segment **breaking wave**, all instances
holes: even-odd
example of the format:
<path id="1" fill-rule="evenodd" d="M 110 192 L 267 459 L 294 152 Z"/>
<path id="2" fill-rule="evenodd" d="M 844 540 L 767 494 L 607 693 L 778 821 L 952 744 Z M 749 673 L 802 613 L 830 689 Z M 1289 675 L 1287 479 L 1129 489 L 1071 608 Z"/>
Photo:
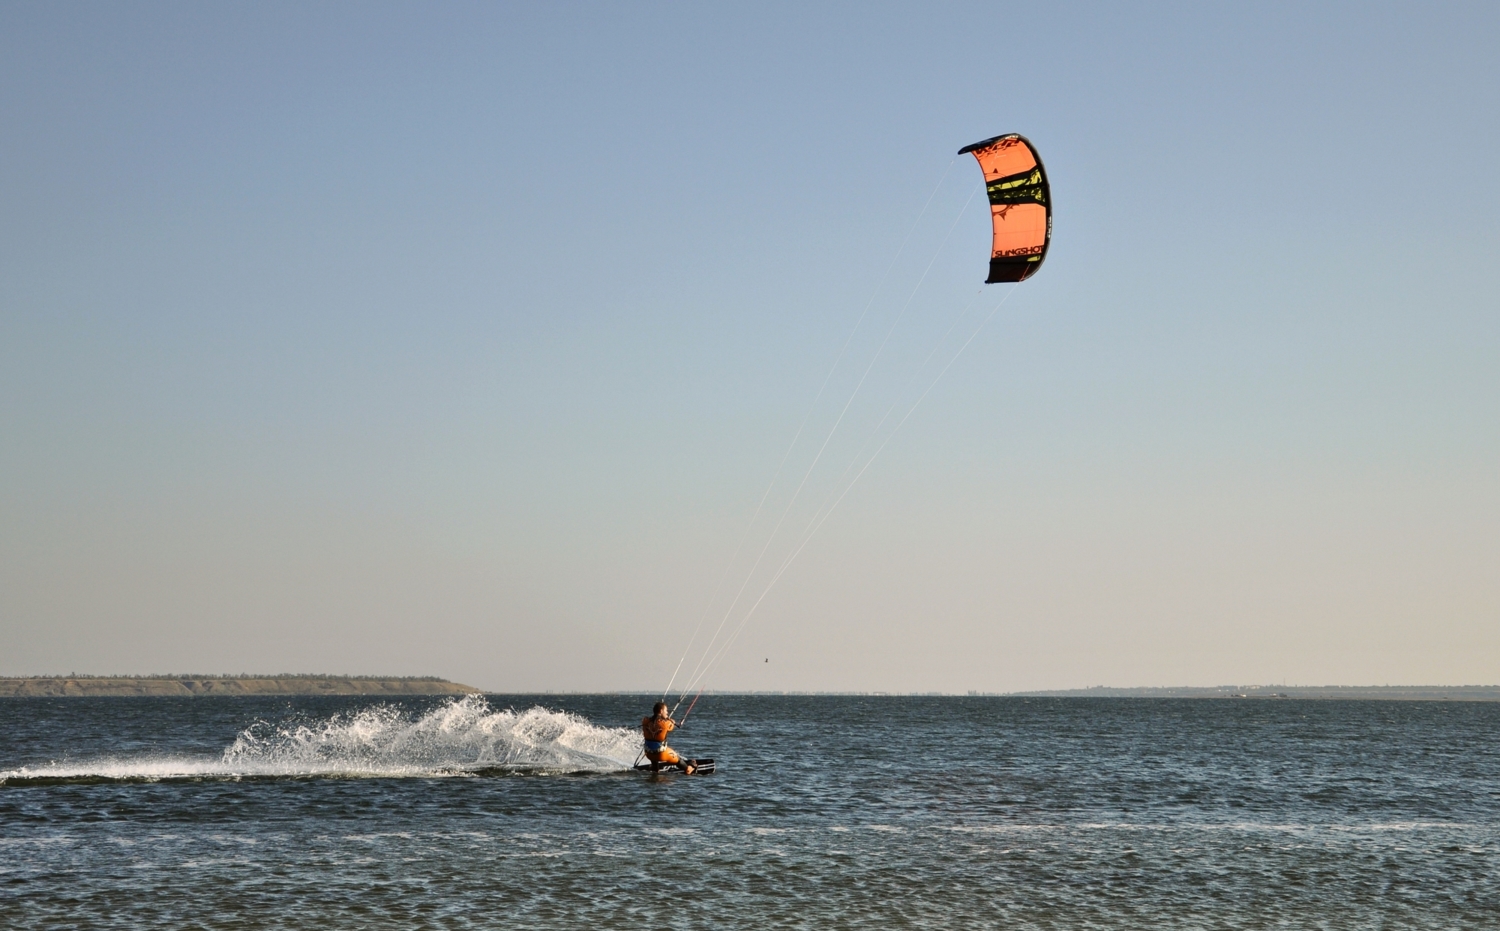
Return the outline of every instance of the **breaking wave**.
<path id="1" fill-rule="evenodd" d="M 308 777 L 375 777 L 608 772 L 628 769 L 639 750 L 639 736 L 633 729 L 600 727 L 573 713 L 534 707 L 522 711 L 493 709 L 481 696 L 466 696 L 414 717 L 398 706 L 380 705 L 320 719 L 257 722 L 240 733 L 219 757 L 129 756 L 74 763 L 54 763 L 0 772 L 0 784 Z"/>

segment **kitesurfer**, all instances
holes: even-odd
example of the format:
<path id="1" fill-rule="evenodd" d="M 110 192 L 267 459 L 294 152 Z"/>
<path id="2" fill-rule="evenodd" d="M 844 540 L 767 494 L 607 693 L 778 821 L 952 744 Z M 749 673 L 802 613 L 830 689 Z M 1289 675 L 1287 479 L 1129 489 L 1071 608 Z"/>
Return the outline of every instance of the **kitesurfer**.
<path id="1" fill-rule="evenodd" d="M 659 772 L 662 766 L 674 766 L 685 774 L 691 775 L 697 768 L 697 760 L 683 760 L 667 744 L 668 734 L 676 728 L 676 722 L 669 716 L 667 704 L 662 700 L 654 704 L 652 716 L 642 719 L 642 729 L 644 740 L 644 754 L 650 762 L 652 773 Z"/>

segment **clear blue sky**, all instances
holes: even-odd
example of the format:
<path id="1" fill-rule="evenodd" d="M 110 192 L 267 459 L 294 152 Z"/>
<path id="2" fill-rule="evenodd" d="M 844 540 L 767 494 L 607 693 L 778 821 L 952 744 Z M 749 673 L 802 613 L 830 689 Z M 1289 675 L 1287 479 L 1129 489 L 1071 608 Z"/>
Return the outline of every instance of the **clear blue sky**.
<path id="1" fill-rule="evenodd" d="M 704 684 L 715 688 L 945 690 L 1251 682 L 1500 682 L 1500 161 L 1500 8 L 1493 4 L 929 4 L 887 5 L 101 4 L 0 2 L 0 673 L 311 671 L 442 675 L 497 690 L 662 687 L 696 623 L 725 609 L 714 589 L 791 438 L 867 300 L 872 308 L 807 423 L 820 441 L 887 329 L 893 336 L 766 558 L 774 565 L 933 345 L 980 288 L 989 242 L 977 169 L 957 148 L 1000 132 L 1025 132 L 1046 159 L 1056 203 L 1054 246 L 1040 275 L 1017 287 L 774 588 Z M 803 438 L 742 553 L 756 552 L 817 447 Z M 991 286 L 966 321 L 992 308 L 1010 286 Z"/>

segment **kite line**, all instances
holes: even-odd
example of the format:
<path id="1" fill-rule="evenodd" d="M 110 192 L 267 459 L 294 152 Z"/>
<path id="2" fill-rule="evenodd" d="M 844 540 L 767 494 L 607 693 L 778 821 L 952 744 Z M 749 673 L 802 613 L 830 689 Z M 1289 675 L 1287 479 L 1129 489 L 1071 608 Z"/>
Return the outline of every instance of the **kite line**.
<path id="1" fill-rule="evenodd" d="M 929 194 L 917 216 L 906 233 L 858 317 L 853 328 L 845 340 L 836 356 L 834 361 L 808 408 L 792 440 L 774 472 L 771 480 L 761 497 L 744 531 L 717 584 L 713 593 L 683 651 L 662 696 L 664 701 L 670 691 L 682 667 L 708 616 L 714 602 L 718 600 L 718 596 L 722 592 L 724 583 L 728 578 L 735 562 L 738 558 L 763 509 L 765 503 L 778 481 L 786 462 L 795 448 L 807 424 L 833 376 L 837 370 L 854 338 L 861 328 L 871 308 L 882 291 L 885 284 L 939 191 L 943 186 L 957 158 L 956 154 L 947 165 Z M 723 626 L 725 619 L 721 619 L 720 623 L 704 652 L 705 657 Z M 730 611 L 743 593 L 744 584 L 731 604 Z M 697 666 L 691 675 L 697 676 Z M 750 581 L 747 576 L 745 586 Z M 825 439 L 824 448 L 829 441 Z M 760 561 L 758 557 L 756 564 L 757 567 Z M 833 436 L 830 431 L 829 440 Z M 806 474 L 802 481 L 806 482 Z M 852 404 L 853 395 L 849 400 Z M 701 665 L 702 658 L 698 661 Z M 868 375 L 868 367 L 865 374 Z M 764 550 L 761 555 L 763 559 Z"/>
<path id="2" fill-rule="evenodd" d="M 727 639 L 704 668 L 702 674 L 690 681 L 685 691 L 690 691 L 725 654 L 773 587 L 820 530 L 832 514 L 887 445 L 983 329 L 1011 297 L 1016 288 L 1013 284 L 1003 298 L 985 317 L 896 424 L 855 475 L 834 499 L 833 494 L 838 491 L 838 483 L 828 496 L 834 500 L 814 514 L 799 543 L 781 564 L 765 588 Z M 958 318 L 924 361 L 923 368 L 973 305 L 972 299 Z M 900 403 L 899 397 L 881 420 L 881 425 Z M 907 381 L 909 386 L 922 368 Z M 860 458 L 858 452 L 850 467 Z M 878 435 L 879 424 L 871 437 Z M 868 440 L 860 453 L 868 446 Z"/>

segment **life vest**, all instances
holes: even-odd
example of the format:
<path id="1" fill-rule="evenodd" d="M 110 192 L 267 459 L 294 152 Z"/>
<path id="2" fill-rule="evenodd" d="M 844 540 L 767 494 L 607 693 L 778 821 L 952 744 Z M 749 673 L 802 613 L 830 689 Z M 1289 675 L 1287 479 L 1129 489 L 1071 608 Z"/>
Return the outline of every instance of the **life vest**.
<path id="1" fill-rule="evenodd" d="M 663 743 L 667 740 L 667 734 L 675 728 L 675 723 L 669 718 L 657 718 L 653 716 L 642 719 L 642 729 L 645 741 Z"/>

